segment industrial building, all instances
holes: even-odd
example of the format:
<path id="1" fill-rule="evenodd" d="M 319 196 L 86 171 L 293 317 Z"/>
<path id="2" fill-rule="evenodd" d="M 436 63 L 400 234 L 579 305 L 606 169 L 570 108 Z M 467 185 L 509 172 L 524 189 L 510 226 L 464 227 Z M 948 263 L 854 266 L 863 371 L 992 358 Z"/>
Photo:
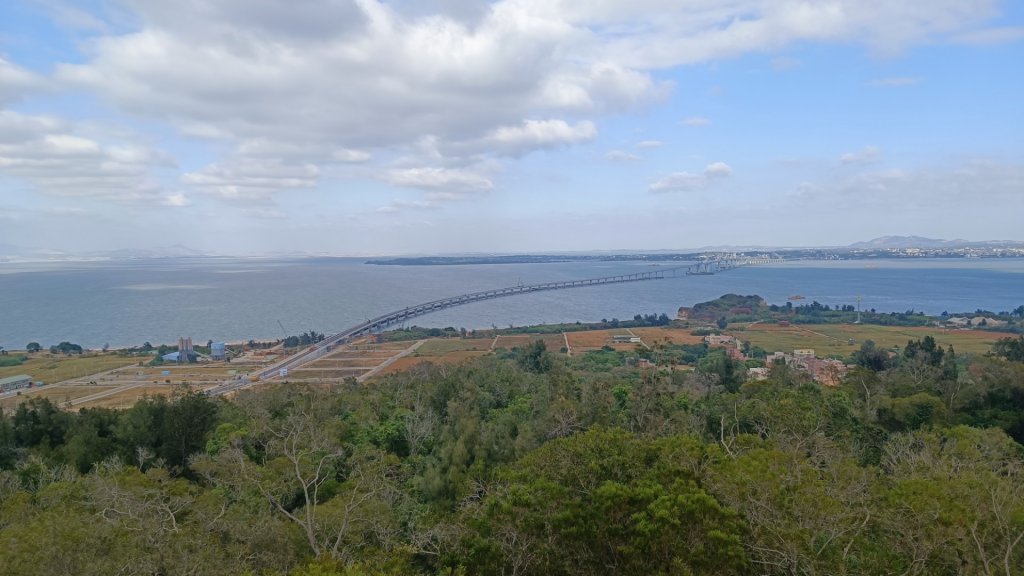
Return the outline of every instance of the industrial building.
<path id="1" fill-rule="evenodd" d="M 186 361 L 195 356 L 191 337 L 185 338 L 183 337 L 178 339 L 178 352 L 182 354 L 182 360 Z"/>
<path id="2" fill-rule="evenodd" d="M 178 341 L 178 351 L 162 355 L 162 360 L 166 362 L 177 362 L 179 363 L 194 362 L 197 356 L 194 350 L 191 337 L 181 337 Z"/>
<path id="3" fill-rule="evenodd" d="M 0 392 L 6 392 L 21 389 L 30 388 L 32 385 L 32 380 L 30 376 L 26 375 L 19 375 L 0 379 Z"/>
<path id="4" fill-rule="evenodd" d="M 226 346 L 224 342 L 213 342 L 211 346 L 210 355 L 213 360 L 226 360 Z"/>

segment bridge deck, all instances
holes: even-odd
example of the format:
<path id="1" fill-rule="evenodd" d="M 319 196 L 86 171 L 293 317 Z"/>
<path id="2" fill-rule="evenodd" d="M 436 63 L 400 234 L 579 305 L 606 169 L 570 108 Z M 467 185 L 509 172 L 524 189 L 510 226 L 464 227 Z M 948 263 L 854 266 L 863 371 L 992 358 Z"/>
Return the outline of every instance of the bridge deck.
<path id="1" fill-rule="evenodd" d="M 289 371 L 327 355 L 336 347 L 358 337 L 379 331 L 389 326 L 420 316 L 448 308 L 491 299 L 535 292 L 662 279 L 684 275 L 716 273 L 747 265 L 771 263 L 779 260 L 767 258 L 752 259 L 720 259 L 704 261 L 689 265 L 636 273 L 598 278 L 515 286 L 460 295 L 420 304 L 385 314 L 330 336 L 313 346 L 261 371 L 256 375 L 260 381 L 288 375 Z M 210 391 L 211 395 L 217 395 L 243 388 L 246 384 L 232 384 Z"/>

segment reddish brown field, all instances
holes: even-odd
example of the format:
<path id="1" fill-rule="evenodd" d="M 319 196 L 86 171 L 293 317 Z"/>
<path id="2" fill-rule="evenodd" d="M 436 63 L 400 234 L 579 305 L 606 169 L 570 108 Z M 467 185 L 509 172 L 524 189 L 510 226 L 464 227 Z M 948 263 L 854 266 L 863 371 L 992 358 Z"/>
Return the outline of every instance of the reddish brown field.
<path id="1" fill-rule="evenodd" d="M 338 369 L 334 370 L 328 369 L 324 370 L 308 369 L 301 369 L 289 373 L 288 378 L 294 380 L 308 380 L 312 381 L 325 380 L 334 380 L 343 379 L 349 377 L 357 377 L 366 372 L 366 370 L 352 369 Z"/>
<path id="2" fill-rule="evenodd" d="M 474 358 L 480 357 L 488 354 L 488 351 L 481 351 L 463 350 L 450 352 L 440 356 L 409 356 L 401 358 L 397 360 L 382 371 L 379 375 L 384 375 L 407 370 L 422 363 L 443 364 L 456 364 Z"/>
<path id="3" fill-rule="evenodd" d="M 626 332 L 616 330 L 591 330 L 593 331 L 573 332 L 566 332 L 570 345 L 573 349 L 582 348 L 594 349 L 611 344 L 613 335 Z"/>
<path id="4" fill-rule="evenodd" d="M 319 359 L 308 366 L 319 368 L 371 368 L 380 364 L 394 354 L 388 354 L 387 356 L 377 357 L 349 358 L 340 359 L 332 358 Z"/>

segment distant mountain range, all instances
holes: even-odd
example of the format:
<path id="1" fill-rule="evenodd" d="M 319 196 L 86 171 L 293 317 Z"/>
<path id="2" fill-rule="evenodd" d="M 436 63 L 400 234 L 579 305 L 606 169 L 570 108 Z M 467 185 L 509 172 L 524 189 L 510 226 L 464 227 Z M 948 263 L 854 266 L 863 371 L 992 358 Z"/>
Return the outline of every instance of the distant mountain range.
<path id="1" fill-rule="evenodd" d="M 170 246 L 147 249 L 124 249 L 109 251 L 91 253 L 90 256 L 95 256 L 116 259 L 122 259 L 129 258 L 133 259 L 144 258 L 169 258 L 198 257 L 211 256 L 212 254 L 185 246 L 178 244 Z"/>
<path id="2" fill-rule="evenodd" d="M 918 236 L 884 236 L 867 241 L 851 244 L 846 248 L 853 249 L 897 249 L 914 248 L 927 249 L 946 248 L 951 249 L 976 247 L 980 248 L 1007 247 L 1024 247 L 1024 242 L 1003 240 L 973 241 L 962 239 L 947 240 L 930 238 Z"/>
<path id="3" fill-rule="evenodd" d="M 108 251 L 73 252 L 51 249 L 19 246 L 8 244 L 0 244 L 0 259 L 25 260 L 50 260 L 54 261 L 69 260 L 104 260 L 201 257 L 212 256 L 212 254 L 178 244 L 166 247 L 148 248 L 131 248 Z"/>

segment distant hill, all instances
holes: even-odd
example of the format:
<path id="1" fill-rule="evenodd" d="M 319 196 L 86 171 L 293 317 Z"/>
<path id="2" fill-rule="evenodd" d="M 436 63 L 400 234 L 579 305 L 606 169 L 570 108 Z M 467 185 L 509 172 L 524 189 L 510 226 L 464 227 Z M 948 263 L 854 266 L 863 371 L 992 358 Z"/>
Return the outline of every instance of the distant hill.
<path id="1" fill-rule="evenodd" d="M 206 252 L 190 248 L 179 244 L 171 246 L 143 249 L 124 249 L 94 253 L 91 255 L 117 259 L 165 258 L 199 257 L 211 255 Z"/>
<path id="2" fill-rule="evenodd" d="M 930 238 L 918 236 L 884 236 L 867 241 L 850 244 L 847 248 L 854 249 L 887 249 L 920 248 L 924 249 L 941 248 L 988 247 L 996 247 L 1000 246 L 1015 247 L 1024 246 L 1024 242 L 1003 240 L 973 241 L 962 239 L 947 240 Z"/>
<path id="3" fill-rule="evenodd" d="M 749 315 L 767 308 L 767 304 L 763 298 L 757 295 L 741 295 L 729 293 L 711 301 L 699 303 L 690 308 L 681 307 L 678 312 L 678 317 L 693 320 L 698 320 L 712 322 L 723 316 Z"/>

